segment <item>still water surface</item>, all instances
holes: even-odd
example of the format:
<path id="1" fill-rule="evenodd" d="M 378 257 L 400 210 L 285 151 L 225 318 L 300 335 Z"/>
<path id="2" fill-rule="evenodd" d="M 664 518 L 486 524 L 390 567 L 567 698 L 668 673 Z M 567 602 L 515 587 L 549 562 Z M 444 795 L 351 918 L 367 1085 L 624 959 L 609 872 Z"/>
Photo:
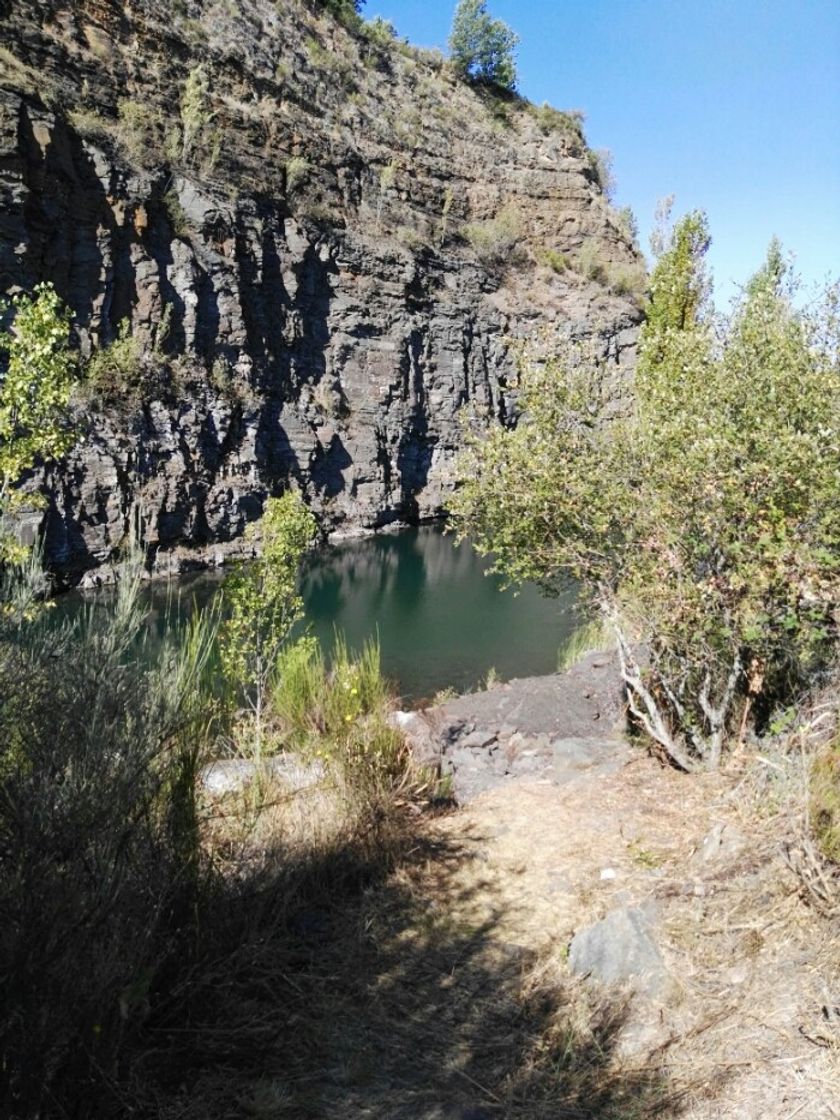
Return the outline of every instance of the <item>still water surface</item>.
<path id="1" fill-rule="evenodd" d="M 542 597 L 534 587 L 526 586 L 517 594 L 501 590 L 498 578 L 486 574 L 487 564 L 468 545 L 456 546 L 452 536 L 435 527 L 423 527 L 328 546 L 312 554 L 303 571 L 302 588 L 307 625 L 329 651 L 337 630 L 344 634 L 351 649 L 359 650 L 367 638 L 379 638 L 383 670 L 405 700 L 414 702 L 432 697 L 438 690 L 451 687 L 460 692 L 477 686 L 493 668 L 501 679 L 547 673 L 556 669 L 558 654 L 579 622 L 573 610 L 574 589 L 554 601 Z M 146 591 L 151 609 L 150 625 L 159 637 L 194 607 L 205 605 L 222 586 L 219 575 L 188 576 L 171 584 L 150 584 Z M 59 615 L 76 609 L 91 596 L 75 594 L 61 597 Z M 101 593 L 96 600 L 107 605 L 108 593 Z"/>

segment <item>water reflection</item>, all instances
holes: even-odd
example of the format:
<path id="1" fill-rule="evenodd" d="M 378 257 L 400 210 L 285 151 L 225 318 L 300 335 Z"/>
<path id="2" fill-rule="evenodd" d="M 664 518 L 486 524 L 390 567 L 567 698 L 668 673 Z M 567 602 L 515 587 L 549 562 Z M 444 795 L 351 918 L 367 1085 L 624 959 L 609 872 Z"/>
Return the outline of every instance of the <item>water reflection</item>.
<path id="1" fill-rule="evenodd" d="M 378 632 L 385 669 L 406 697 L 417 700 L 449 685 L 459 690 L 476 686 L 492 667 L 503 677 L 551 672 L 556 665 L 558 648 L 565 642 L 574 626 L 572 589 L 558 601 L 545 601 L 532 586 L 523 589 L 519 595 L 501 591 L 498 579 L 485 575 L 486 565 L 469 546 L 456 547 L 453 538 L 436 528 L 423 528 L 338 545 L 313 557 L 304 575 L 303 590 L 308 619 L 317 636 L 329 646 L 335 626 L 345 633 L 351 645 L 359 645 L 367 637 Z"/>
<path id="2" fill-rule="evenodd" d="M 502 678 L 549 673 L 556 667 L 558 651 L 568 639 L 576 623 L 573 588 L 556 600 L 546 600 L 532 587 L 524 587 L 518 595 L 501 591 L 498 579 L 485 575 L 487 564 L 468 546 L 456 547 L 453 537 L 436 528 L 423 527 L 333 546 L 314 553 L 306 562 L 301 585 L 307 624 L 328 649 L 337 630 L 345 634 L 351 647 L 358 649 L 368 637 L 379 636 L 384 671 L 408 702 L 423 699 L 444 688 L 473 689 L 493 667 Z M 149 629 L 152 637 L 162 638 L 178 620 L 209 603 L 222 583 L 219 575 L 188 576 L 172 583 L 150 585 L 146 592 L 152 611 Z M 91 595 L 61 596 L 58 618 L 91 602 Z M 112 597 L 106 592 L 95 597 L 96 604 L 107 606 Z"/>

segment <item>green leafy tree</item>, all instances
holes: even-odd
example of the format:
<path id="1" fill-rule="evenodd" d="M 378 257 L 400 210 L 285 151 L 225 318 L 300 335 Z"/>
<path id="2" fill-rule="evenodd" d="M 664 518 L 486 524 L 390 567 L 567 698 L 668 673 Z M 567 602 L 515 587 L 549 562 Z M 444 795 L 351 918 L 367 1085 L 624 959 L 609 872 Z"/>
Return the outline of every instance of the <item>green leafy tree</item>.
<path id="1" fill-rule="evenodd" d="M 503 21 L 492 18 L 487 11 L 486 0 L 459 0 L 454 16 L 449 42 L 452 61 L 463 76 L 490 83 L 507 90 L 515 89 L 517 79 L 514 52 L 519 38 Z"/>
<path id="2" fill-rule="evenodd" d="M 32 295 L 24 294 L 13 297 L 10 304 L 0 304 L 0 313 L 12 311 L 14 315 L 11 329 L 0 333 L 0 351 L 7 354 L 5 369 L 0 369 L 0 519 L 21 500 L 14 488 L 22 475 L 40 460 L 58 458 L 68 450 L 75 438 L 68 421 L 68 404 L 76 373 L 76 358 L 70 347 L 70 314 L 50 284 L 36 286 Z M 0 532 L 0 561 L 13 558 L 16 551 L 9 536 Z"/>
<path id="3" fill-rule="evenodd" d="M 281 497 L 267 500 L 261 522 L 249 528 L 247 536 L 253 540 L 258 532 L 261 537 L 261 553 L 258 559 L 234 572 L 225 582 L 225 596 L 230 613 L 222 628 L 220 645 L 223 668 L 229 680 L 247 696 L 253 709 L 257 749 L 262 747 L 265 699 L 270 680 L 276 668 L 279 653 L 295 622 L 301 617 L 302 603 L 297 590 L 299 568 L 302 557 L 312 543 L 316 533 L 315 518 L 296 493 L 288 492 Z"/>
<path id="4" fill-rule="evenodd" d="M 462 528 L 511 580 L 534 579 L 553 592 L 571 575 L 581 580 L 585 596 L 609 619 L 616 633 L 631 712 L 676 764 L 686 769 L 718 765 L 728 736 L 744 726 L 752 708 L 791 696 L 834 654 L 840 566 L 840 375 L 837 289 L 829 290 L 820 306 L 807 312 L 794 309 L 791 284 L 775 246 L 727 321 L 716 323 L 708 309 L 703 260 L 709 239 L 704 215 L 695 213 L 680 222 L 665 241 L 651 281 L 652 299 L 631 397 L 596 353 L 571 347 L 556 360 L 527 367 L 522 374 L 521 401 L 525 418 L 515 431 L 496 430 L 474 446 L 462 467 L 463 484 L 454 506 Z"/>

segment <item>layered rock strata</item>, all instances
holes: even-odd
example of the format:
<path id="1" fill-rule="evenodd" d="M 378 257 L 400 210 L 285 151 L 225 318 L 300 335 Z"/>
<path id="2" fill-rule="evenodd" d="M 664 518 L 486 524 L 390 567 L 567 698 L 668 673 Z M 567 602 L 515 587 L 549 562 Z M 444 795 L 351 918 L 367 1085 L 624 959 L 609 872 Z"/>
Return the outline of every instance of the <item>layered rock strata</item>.
<path id="1" fill-rule="evenodd" d="M 633 360 L 639 301 L 625 291 L 637 281 L 641 258 L 601 189 L 597 168 L 574 119 L 465 85 L 437 55 L 347 28 L 300 1 L 0 0 L 4 33 L 0 59 L 0 273 L 4 291 L 29 290 L 40 280 L 51 280 L 73 311 L 76 339 L 84 361 L 115 344 L 126 321 L 140 350 L 79 396 L 79 442 L 63 463 L 51 465 L 27 483 L 44 491 L 47 558 L 71 582 L 106 573 L 137 516 L 158 572 L 217 562 L 241 550 L 243 529 L 260 515 L 264 500 L 294 479 L 329 531 L 350 531 L 436 516 L 444 510 L 465 409 L 489 421 L 509 421 L 518 340 L 557 332 L 598 336 L 620 372 Z"/>

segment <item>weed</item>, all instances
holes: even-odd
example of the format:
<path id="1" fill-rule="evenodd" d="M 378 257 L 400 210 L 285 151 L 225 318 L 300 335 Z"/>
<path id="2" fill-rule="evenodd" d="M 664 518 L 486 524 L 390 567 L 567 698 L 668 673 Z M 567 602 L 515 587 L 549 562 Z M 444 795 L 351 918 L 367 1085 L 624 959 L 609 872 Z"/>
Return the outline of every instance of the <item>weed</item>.
<path id="1" fill-rule="evenodd" d="M 540 255 L 540 262 L 557 274 L 561 274 L 567 270 L 570 266 L 569 258 L 564 254 L 558 251 L 551 249 L 546 249 Z"/>
<path id="2" fill-rule="evenodd" d="M 135 399 L 140 390 L 143 370 L 141 348 L 138 339 L 131 334 L 131 321 L 127 318 L 120 323 L 117 337 L 110 345 L 96 351 L 89 360 L 87 368 L 87 384 L 95 396 L 106 401 L 129 401 Z"/>
<path id="3" fill-rule="evenodd" d="M 590 653 L 610 648 L 614 645 L 614 637 L 603 620 L 599 618 L 595 618 L 584 623 L 574 631 L 559 652 L 558 657 L 557 671 L 561 673 L 566 672 L 581 661 Z"/>
<path id="4" fill-rule="evenodd" d="M 481 262 L 487 267 L 491 268 L 515 262 L 516 257 L 515 250 L 522 236 L 522 222 L 519 213 L 510 207 L 505 207 L 493 218 L 480 222 L 470 223 L 463 226 L 461 231 Z"/>
<path id="5" fill-rule="evenodd" d="M 286 188 L 287 193 L 294 193 L 305 181 L 311 169 L 311 165 L 305 157 L 295 155 L 289 158 L 286 162 L 285 166 Z"/>

